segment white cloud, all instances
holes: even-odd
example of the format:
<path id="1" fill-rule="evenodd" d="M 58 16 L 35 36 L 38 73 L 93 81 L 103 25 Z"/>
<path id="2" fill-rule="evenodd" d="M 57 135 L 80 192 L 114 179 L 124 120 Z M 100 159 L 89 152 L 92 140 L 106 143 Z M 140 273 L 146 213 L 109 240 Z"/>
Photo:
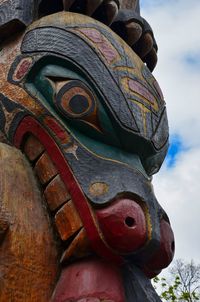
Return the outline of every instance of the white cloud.
<path id="1" fill-rule="evenodd" d="M 200 113 L 200 98 L 198 89 L 200 74 L 194 67 L 194 69 L 183 59 L 189 54 L 195 54 L 199 52 L 200 56 L 200 36 L 197 29 L 200 27 L 200 1 L 183 0 L 174 2 L 174 4 L 166 4 L 163 6 L 157 6 L 153 9 L 149 9 L 145 12 L 143 14 L 152 26 L 159 46 L 159 60 L 155 75 L 159 82 L 163 90 L 166 99 L 170 124 L 171 130 L 173 132 L 179 132 L 183 137 L 186 143 L 189 145 L 195 146 L 196 144 L 200 145 L 200 140 L 197 134 L 198 133 L 197 129 L 200 129 L 200 121 L 199 117 Z"/>
<path id="2" fill-rule="evenodd" d="M 189 260 L 192 258 L 200 263 L 200 237 L 199 233 L 200 227 L 200 199 L 199 195 L 200 169 L 200 66 L 195 66 L 195 64 L 191 64 L 186 60 L 188 56 L 192 57 L 199 56 L 198 61 L 200 58 L 200 37 L 198 30 L 200 27 L 200 0 L 191 0 L 163 1 L 164 5 L 159 5 L 162 1 L 153 0 L 148 0 L 149 5 L 144 7 L 142 14 L 152 26 L 159 46 L 159 58 L 158 65 L 154 74 L 163 90 L 167 104 L 170 128 L 171 135 L 175 133 L 180 135 L 184 145 L 190 147 L 187 152 L 181 153 L 174 168 L 168 169 L 165 166 L 157 176 L 155 176 L 154 183 L 156 195 L 170 217 L 175 234 L 176 240 L 176 257 L 181 257 Z"/>
<path id="3" fill-rule="evenodd" d="M 200 214 L 199 181 L 200 159 L 200 149 L 197 148 L 189 152 L 181 153 L 175 167 L 167 170 L 166 165 L 159 174 L 154 177 L 154 184 L 156 196 L 168 214 L 170 218 L 175 235 L 176 241 L 176 257 L 180 258 L 181 257 L 188 260 L 192 258 L 198 262 L 200 262 L 200 237 L 199 233 L 200 225 L 199 212 Z"/>

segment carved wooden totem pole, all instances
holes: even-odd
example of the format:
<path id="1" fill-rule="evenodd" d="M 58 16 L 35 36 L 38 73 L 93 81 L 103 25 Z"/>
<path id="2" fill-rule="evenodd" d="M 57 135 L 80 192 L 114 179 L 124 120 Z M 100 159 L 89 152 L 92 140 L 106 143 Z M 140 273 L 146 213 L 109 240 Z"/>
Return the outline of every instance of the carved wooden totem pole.
<path id="1" fill-rule="evenodd" d="M 140 15 L 139 0 L 0 0 L 0 39 L 1 43 L 0 62 L 0 282 L 0 302 L 101 302 L 155 302 L 160 300 L 151 285 L 150 279 L 171 263 L 174 252 L 174 238 L 167 215 L 156 199 L 151 182 L 152 175 L 158 171 L 165 157 L 168 146 L 168 128 L 165 104 L 162 93 L 151 72 L 155 67 L 157 59 L 157 46 L 150 26 Z"/>

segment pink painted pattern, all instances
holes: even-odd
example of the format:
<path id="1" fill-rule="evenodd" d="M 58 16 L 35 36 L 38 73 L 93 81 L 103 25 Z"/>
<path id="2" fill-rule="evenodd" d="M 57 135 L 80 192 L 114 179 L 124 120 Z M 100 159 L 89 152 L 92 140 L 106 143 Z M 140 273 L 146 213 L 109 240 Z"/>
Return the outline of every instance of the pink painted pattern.
<path id="1" fill-rule="evenodd" d="M 93 28 L 82 28 L 84 29 L 79 29 L 79 32 L 83 33 L 86 37 L 94 43 L 96 44 L 97 48 L 102 54 L 105 58 L 109 64 L 110 64 L 119 57 L 119 55 L 117 51 L 111 43 L 97 30 Z"/>
<path id="2" fill-rule="evenodd" d="M 142 96 L 147 100 L 153 105 L 155 105 L 156 99 L 155 101 L 155 97 L 148 91 L 148 89 L 138 82 L 131 79 L 129 79 L 128 82 L 129 88 L 134 92 L 141 95 Z"/>

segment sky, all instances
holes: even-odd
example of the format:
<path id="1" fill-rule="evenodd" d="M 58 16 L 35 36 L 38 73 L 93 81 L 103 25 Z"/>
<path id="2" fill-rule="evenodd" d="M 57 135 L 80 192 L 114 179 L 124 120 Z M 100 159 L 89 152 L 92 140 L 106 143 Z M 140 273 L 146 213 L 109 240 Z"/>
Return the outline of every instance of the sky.
<path id="1" fill-rule="evenodd" d="M 163 91 L 167 105 L 170 130 L 170 147 L 168 155 L 164 164 L 160 171 L 154 178 L 153 182 L 156 196 L 161 204 L 169 215 L 174 232 L 176 241 L 176 251 L 175 258 L 182 258 L 189 262 L 192 258 L 195 262 L 200 264 L 200 36 L 199 32 L 200 24 L 200 0 L 141 0 L 141 14 L 152 26 L 159 48 L 158 55 L 159 59 L 154 75 L 158 81 Z"/>

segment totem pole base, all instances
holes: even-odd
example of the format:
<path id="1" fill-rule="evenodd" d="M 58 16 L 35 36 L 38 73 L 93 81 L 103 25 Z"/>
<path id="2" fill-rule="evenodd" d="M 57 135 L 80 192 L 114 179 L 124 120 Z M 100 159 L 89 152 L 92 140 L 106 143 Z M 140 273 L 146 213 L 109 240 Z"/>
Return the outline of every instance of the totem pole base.
<path id="1" fill-rule="evenodd" d="M 125 302 L 125 295 L 122 281 L 120 273 L 118 269 L 107 262 L 95 258 L 77 262 L 72 264 L 64 269 L 62 273 L 59 281 L 56 288 L 51 302 L 77 302 L 75 301 L 84 302 L 98 302 L 102 301 L 109 302 Z"/>

